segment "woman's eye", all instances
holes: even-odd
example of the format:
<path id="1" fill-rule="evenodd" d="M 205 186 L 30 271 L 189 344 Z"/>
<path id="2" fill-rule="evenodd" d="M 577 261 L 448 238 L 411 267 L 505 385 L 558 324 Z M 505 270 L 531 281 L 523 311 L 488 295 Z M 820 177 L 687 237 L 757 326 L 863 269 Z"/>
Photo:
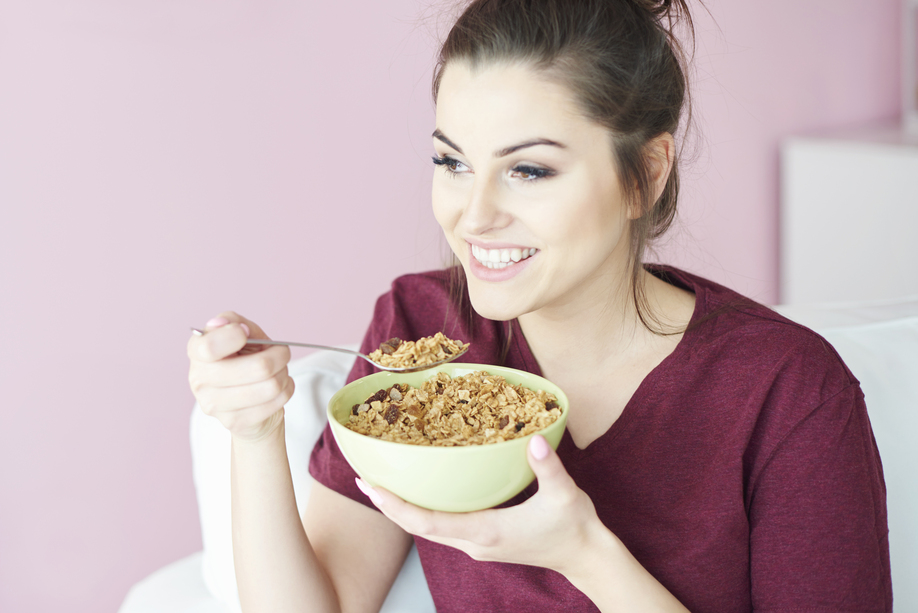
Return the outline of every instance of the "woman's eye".
<path id="1" fill-rule="evenodd" d="M 446 156 L 440 157 L 434 156 L 432 159 L 433 163 L 438 166 L 442 166 L 451 174 L 458 174 L 467 171 L 468 169 L 465 165 L 454 158 Z"/>
<path id="2" fill-rule="evenodd" d="M 518 165 L 511 170 L 511 176 L 526 181 L 530 181 L 549 177 L 555 174 L 553 170 L 526 165 Z"/>

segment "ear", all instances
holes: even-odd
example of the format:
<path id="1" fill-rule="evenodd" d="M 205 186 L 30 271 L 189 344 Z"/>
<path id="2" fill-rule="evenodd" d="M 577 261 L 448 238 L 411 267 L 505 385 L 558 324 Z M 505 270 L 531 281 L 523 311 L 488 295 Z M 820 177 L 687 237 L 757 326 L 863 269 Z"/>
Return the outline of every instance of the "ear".
<path id="1" fill-rule="evenodd" d="M 652 182 L 654 193 L 653 201 L 656 202 L 661 196 L 673 167 L 675 158 L 675 144 L 673 136 L 666 131 L 653 139 L 648 144 L 648 160 L 650 164 Z"/>
<path id="2" fill-rule="evenodd" d="M 650 187 L 653 197 L 651 202 L 655 203 L 661 196 L 673 167 L 675 158 L 675 144 L 673 136 L 669 133 L 664 132 L 650 140 L 645 147 L 645 152 L 649 169 Z M 645 211 L 629 211 L 629 219 L 635 219 L 641 217 Z"/>

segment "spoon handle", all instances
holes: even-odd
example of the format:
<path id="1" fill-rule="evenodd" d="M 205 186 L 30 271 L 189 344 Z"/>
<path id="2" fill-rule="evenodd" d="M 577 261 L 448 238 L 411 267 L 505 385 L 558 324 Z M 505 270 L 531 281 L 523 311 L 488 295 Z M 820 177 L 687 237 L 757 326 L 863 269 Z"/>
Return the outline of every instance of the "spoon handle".
<path id="1" fill-rule="evenodd" d="M 373 363 L 367 356 L 357 351 L 343 348 L 322 345 L 297 342 L 280 341 L 261 339 L 248 339 L 246 344 L 253 345 L 282 345 L 302 347 L 328 350 L 355 355 Z"/>
<path id="2" fill-rule="evenodd" d="M 274 340 L 260 339 L 247 339 L 246 345 L 282 345 L 302 347 L 329 350 L 357 356 L 376 366 L 379 366 L 367 356 L 357 351 L 343 348 L 314 344 Z M 192 327 L 191 329 L 194 334 L 199 336 L 206 333 L 202 330 Z"/>
<path id="3" fill-rule="evenodd" d="M 454 354 L 441 361 L 427 364 L 395 368 L 396 367 L 387 366 L 374 362 L 369 356 L 357 351 L 343 348 L 314 344 L 296 342 L 280 341 L 261 339 L 247 339 L 247 345 L 284 345 L 329 350 L 354 355 L 361 358 L 380 370 L 398 373 L 409 373 L 427 370 L 452 361 L 466 353 L 468 346 Z M 205 331 L 192 327 L 191 329 L 194 334 L 199 336 L 205 334 Z"/>

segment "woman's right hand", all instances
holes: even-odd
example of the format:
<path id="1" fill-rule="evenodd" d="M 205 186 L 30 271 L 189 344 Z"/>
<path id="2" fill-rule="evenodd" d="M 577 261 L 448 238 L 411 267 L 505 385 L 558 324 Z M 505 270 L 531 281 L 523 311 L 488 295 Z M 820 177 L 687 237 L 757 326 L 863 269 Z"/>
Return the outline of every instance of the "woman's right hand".
<path id="1" fill-rule="evenodd" d="M 285 346 L 246 346 L 247 338 L 268 338 L 257 325 L 233 312 L 224 312 L 207 322 L 204 335 L 191 337 L 186 348 L 190 360 L 189 381 L 193 393 L 205 414 L 216 417 L 236 438 L 253 441 L 264 437 L 272 432 L 283 423 L 283 407 L 293 394 L 294 384 L 287 371 L 291 351 Z"/>

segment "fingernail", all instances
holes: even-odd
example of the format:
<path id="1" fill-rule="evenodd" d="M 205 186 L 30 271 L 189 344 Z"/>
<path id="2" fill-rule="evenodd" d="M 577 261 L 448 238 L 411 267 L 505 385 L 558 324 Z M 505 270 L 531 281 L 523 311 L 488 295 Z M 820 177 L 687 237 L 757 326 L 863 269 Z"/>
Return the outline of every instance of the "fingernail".
<path id="1" fill-rule="evenodd" d="M 242 327 L 245 332 L 247 337 L 250 337 L 250 330 L 248 326 L 244 323 L 240 323 L 241 328 Z"/>
<path id="2" fill-rule="evenodd" d="M 205 325 L 206 328 L 214 328 L 218 327 L 223 326 L 229 323 L 227 319 L 223 317 L 215 317 L 207 322 Z"/>
<path id="3" fill-rule="evenodd" d="M 542 460 L 546 458 L 550 451 L 550 447 L 546 440 L 542 436 L 536 435 L 530 440 L 529 447 L 531 453 L 535 459 Z"/>
<path id="4" fill-rule="evenodd" d="M 374 490 L 360 478 L 356 478 L 355 481 L 357 486 L 371 501 L 375 505 L 378 507 L 382 505 L 382 500 L 379 494 Z"/>

